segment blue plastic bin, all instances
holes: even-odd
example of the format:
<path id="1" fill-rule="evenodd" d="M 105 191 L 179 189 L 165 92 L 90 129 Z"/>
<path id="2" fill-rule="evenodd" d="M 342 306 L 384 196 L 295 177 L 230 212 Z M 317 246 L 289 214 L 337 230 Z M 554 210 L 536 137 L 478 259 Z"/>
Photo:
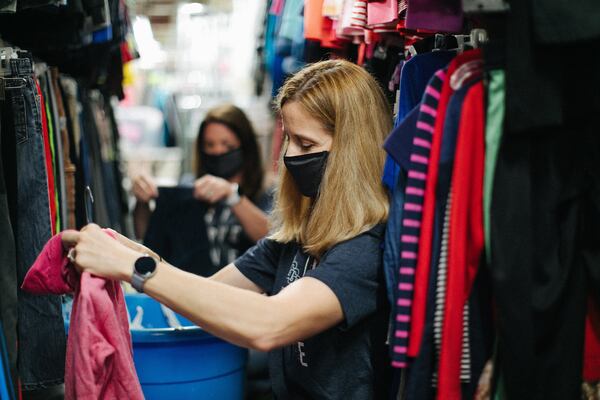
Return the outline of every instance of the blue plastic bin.
<path id="1" fill-rule="evenodd" d="M 228 343 L 211 335 L 181 316 L 176 315 L 183 328 L 169 328 L 158 302 L 143 294 L 126 294 L 126 302 L 131 318 L 135 318 L 137 305 L 144 310 L 142 322 L 143 329 L 131 329 L 134 361 L 137 372 L 146 400 L 195 399 L 235 400 L 244 398 L 245 367 L 247 356 L 247 350 Z"/>

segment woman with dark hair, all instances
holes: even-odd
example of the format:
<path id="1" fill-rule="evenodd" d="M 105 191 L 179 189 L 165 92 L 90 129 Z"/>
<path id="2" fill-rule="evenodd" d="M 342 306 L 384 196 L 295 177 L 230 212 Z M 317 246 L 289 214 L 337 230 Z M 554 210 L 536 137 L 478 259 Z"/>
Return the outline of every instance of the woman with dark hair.
<path id="1" fill-rule="evenodd" d="M 196 146 L 196 176 L 200 177 L 209 174 L 228 179 L 237 173 L 241 173 L 240 183 L 241 191 L 251 199 L 261 194 L 264 176 L 259 149 L 254 130 L 251 123 L 243 111 L 237 107 L 229 104 L 225 104 L 212 109 L 208 112 L 200 126 Z M 228 147 L 229 152 L 223 153 L 215 150 L 217 139 L 225 140 L 226 133 L 220 135 L 216 130 L 224 131 L 228 130 L 235 135 L 240 144 L 234 148 Z M 209 137 L 205 136 L 208 130 Z M 215 134 L 220 136 L 215 138 Z"/>
<path id="2" fill-rule="evenodd" d="M 241 109 L 231 104 L 224 104 L 209 110 L 199 128 L 195 151 L 195 169 L 196 179 L 193 185 L 193 194 L 196 199 L 209 205 L 204 216 L 211 260 L 215 267 L 220 267 L 231 262 L 262 237 L 266 236 L 268 229 L 266 210 L 270 207 L 270 196 L 263 188 L 264 173 L 259 149 L 254 130 L 250 121 Z M 152 179 L 143 174 L 133 179 L 133 192 L 137 200 L 134 212 L 134 219 L 137 236 L 143 238 L 151 215 L 149 202 L 158 197 L 158 189 Z"/>

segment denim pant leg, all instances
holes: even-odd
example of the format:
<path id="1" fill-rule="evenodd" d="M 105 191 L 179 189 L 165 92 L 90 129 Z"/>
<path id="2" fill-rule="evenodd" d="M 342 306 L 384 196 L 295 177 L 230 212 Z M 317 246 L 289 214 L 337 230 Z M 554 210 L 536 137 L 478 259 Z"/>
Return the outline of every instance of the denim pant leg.
<path id="1" fill-rule="evenodd" d="M 6 134 L 13 132 L 2 128 L 11 123 L 10 118 L 2 118 L 8 115 L 8 111 L 4 109 L 6 105 L 0 100 L 0 112 L 5 114 L 0 116 L 0 239 L 0 285 L 0 315 L 8 356 L 10 372 L 14 388 L 17 381 L 17 290 L 16 253 L 14 235 L 11 220 L 9 201 L 9 189 L 5 177 L 5 173 L 13 173 L 17 170 L 14 161 L 14 140 L 4 140 Z"/>
<path id="2" fill-rule="evenodd" d="M 51 238 L 48 191 L 39 99 L 33 78 L 27 77 L 27 86 L 21 90 L 12 91 L 10 99 L 14 118 L 14 127 L 16 142 L 17 184 L 17 220 L 14 225 L 17 256 L 17 276 L 19 287 L 26 274 L 45 244 Z M 60 296 L 45 296 L 31 295 L 19 289 L 18 322 L 18 363 L 19 373 L 24 390 L 31 390 L 62 383 L 64 376 L 64 369 L 66 341 Z"/>

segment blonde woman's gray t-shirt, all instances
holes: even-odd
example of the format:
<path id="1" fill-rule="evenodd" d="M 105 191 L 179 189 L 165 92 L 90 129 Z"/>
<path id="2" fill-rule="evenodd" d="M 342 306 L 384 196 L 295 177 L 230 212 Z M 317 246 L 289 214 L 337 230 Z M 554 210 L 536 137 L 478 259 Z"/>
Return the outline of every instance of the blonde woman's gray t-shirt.
<path id="1" fill-rule="evenodd" d="M 344 322 L 315 336 L 269 352 L 269 367 L 274 396 L 278 399 L 327 399 L 362 400 L 386 398 L 389 385 L 388 351 L 385 344 L 389 311 L 382 266 L 382 245 L 384 226 L 378 225 L 369 231 L 333 247 L 324 254 L 317 264 L 313 258 L 306 255 L 297 243 L 282 244 L 269 239 L 263 239 L 234 262 L 239 271 L 270 295 L 275 295 L 292 282 L 306 276 L 318 279 L 329 287 L 339 300 L 344 314 Z"/>

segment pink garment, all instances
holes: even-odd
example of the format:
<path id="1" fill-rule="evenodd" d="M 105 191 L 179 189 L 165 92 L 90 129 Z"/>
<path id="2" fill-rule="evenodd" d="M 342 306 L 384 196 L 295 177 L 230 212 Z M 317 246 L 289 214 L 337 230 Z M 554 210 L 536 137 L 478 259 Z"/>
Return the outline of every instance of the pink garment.
<path id="1" fill-rule="evenodd" d="M 35 294 L 62 294 L 75 292 L 70 322 L 66 353 L 65 400 L 134 399 L 144 399 L 133 361 L 131 340 L 126 307 L 123 292 L 118 282 L 97 277 L 85 272 L 80 275 L 70 266 L 62 245 L 60 233 L 49 240 L 24 279 L 22 289 Z"/>
<path id="2" fill-rule="evenodd" d="M 355 0 L 353 6 L 352 14 L 351 19 L 351 27 L 363 29 L 366 28 L 367 22 L 367 0 Z"/>
<path id="3" fill-rule="evenodd" d="M 383 2 L 368 2 L 367 19 L 367 24 L 370 26 L 374 26 L 393 23 L 395 28 L 395 23 L 398 19 L 399 10 L 398 9 L 398 0 L 387 0 Z"/>
<path id="4" fill-rule="evenodd" d="M 341 15 L 339 19 L 340 22 L 337 27 L 337 37 L 345 37 L 360 36 L 364 35 L 363 27 L 359 28 L 354 27 L 351 25 L 353 20 L 354 2 L 352 1 L 346 1 L 343 3 L 343 7 Z"/>
<path id="5" fill-rule="evenodd" d="M 279 16 L 282 15 L 283 10 L 285 2 L 284 0 L 274 0 L 271 5 L 271 7 L 269 11 L 270 14 Z"/>

